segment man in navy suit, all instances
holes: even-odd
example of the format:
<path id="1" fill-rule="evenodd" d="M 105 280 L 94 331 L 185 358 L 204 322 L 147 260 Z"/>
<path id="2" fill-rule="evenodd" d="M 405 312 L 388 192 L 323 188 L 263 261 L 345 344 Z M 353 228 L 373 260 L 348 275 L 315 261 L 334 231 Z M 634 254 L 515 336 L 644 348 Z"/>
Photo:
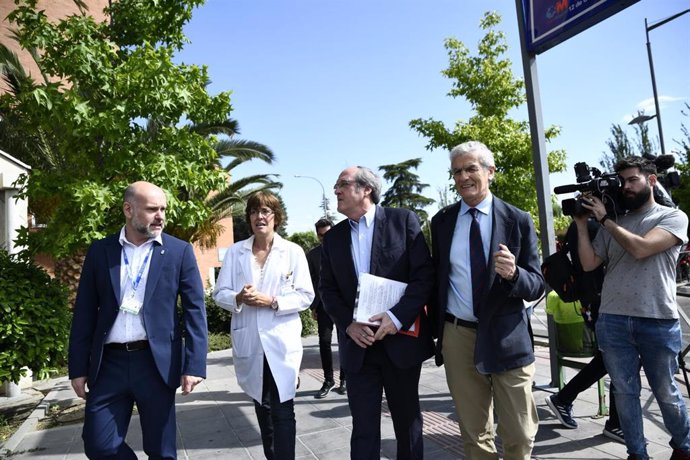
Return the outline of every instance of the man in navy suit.
<path id="1" fill-rule="evenodd" d="M 125 189 L 123 209 L 126 221 L 120 232 L 92 244 L 85 259 L 76 300 L 69 344 L 69 374 L 75 393 L 86 401 L 83 437 L 86 455 L 92 459 L 137 459 L 136 453 L 124 442 L 135 402 L 140 416 L 144 451 L 152 459 L 176 459 L 175 391 L 179 385 L 187 395 L 206 375 L 207 329 L 203 287 L 191 245 L 163 233 L 166 205 L 165 193 L 158 187 L 148 182 L 135 182 Z M 177 311 L 178 296 L 183 310 L 182 322 Z"/>
<path id="2" fill-rule="evenodd" d="M 498 434 L 503 440 L 504 459 L 529 459 L 538 427 L 538 417 L 532 391 L 535 361 L 529 328 L 529 318 L 523 300 L 530 301 L 538 299 L 545 289 L 537 250 L 537 239 L 531 217 L 525 212 L 492 195 L 488 188 L 496 172 L 493 153 L 483 143 L 471 141 L 455 147 L 450 154 L 451 168 L 456 188 L 462 200 L 439 211 L 432 219 L 432 256 L 436 270 L 437 289 L 430 307 L 437 337 L 436 360 L 438 365 L 445 363 L 447 381 L 459 416 L 465 454 L 468 459 L 498 459 L 494 438 L 493 421 L 494 409 L 498 419 Z"/>
<path id="3" fill-rule="evenodd" d="M 358 166 L 345 169 L 340 175 L 334 187 L 338 211 L 348 217 L 326 233 L 322 246 L 320 294 L 326 311 L 343 333 L 339 335 L 339 349 L 341 364 L 348 376 L 348 400 L 353 422 L 351 441 L 351 458 L 361 460 L 380 458 L 381 431 L 380 427 L 382 394 L 384 390 L 394 426 L 398 459 L 417 459 L 423 457 L 422 418 L 419 403 L 418 388 L 422 362 L 433 355 L 433 344 L 424 308 L 433 288 L 433 271 L 428 247 L 421 232 L 418 217 L 407 209 L 377 207 L 381 191 L 381 180 L 370 169 Z M 372 316 L 371 320 L 380 321 L 379 327 L 353 321 L 359 277 L 363 272 L 408 284 L 400 301 L 386 312 Z M 414 335 L 399 333 L 408 331 L 414 325 Z"/>

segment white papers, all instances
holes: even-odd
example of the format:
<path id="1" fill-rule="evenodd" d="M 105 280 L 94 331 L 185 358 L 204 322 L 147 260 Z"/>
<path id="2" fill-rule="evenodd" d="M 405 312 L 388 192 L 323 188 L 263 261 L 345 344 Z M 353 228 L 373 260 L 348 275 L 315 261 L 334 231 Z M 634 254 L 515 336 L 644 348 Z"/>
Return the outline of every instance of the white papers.
<path id="1" fill-rule="evenodd" d="M 407 284 L 405 283 L 365 273 L 360 273 L 358 289 L 353 318 L 355 322 L 379 326 L 380 322 L 372 322 L 368 319 L 377 314 L 382 313 L 388 310 L 398 303 L 405 291 Z"/>

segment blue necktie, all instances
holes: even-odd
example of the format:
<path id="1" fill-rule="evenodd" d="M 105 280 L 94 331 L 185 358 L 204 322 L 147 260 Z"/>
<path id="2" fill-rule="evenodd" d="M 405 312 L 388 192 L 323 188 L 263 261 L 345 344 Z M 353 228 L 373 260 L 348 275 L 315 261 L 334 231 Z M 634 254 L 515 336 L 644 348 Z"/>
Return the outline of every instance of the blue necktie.
<path id="1" fill-rule="evenodd" d="M 487 279 L 487 263 L 485 258 L 480 226 L 477 217 L 479 212 L 476 208 L 472 208 L 467 211 L 472 215 L 472 221 L 470 225 L 469 242 L 472 282 L 473 304 L 474 315 L 478 317 L 482 297 Z"/>

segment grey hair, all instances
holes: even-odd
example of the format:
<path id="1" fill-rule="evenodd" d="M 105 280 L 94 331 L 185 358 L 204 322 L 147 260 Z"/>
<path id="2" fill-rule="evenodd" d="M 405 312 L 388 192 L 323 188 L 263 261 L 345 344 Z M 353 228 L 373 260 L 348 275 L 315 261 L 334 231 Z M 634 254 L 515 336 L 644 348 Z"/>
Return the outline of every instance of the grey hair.
<path id="1" fill-rule="evenodd" d="M 357 166 L 357 171 L 354 176 L 355 182 L 360 186 L 369 187 L 371 190 L 370 198 L 374 204 L 379 204 L 382 186 L 380 177 L 374 173 L 371 169 L 361 166 Z"/>
<path id="2" fill-rule="evenodd" d="M 486 168 L 495 167 L 494 157 L 493 154 L 486 145 L 478 141 L 469 141 L 458 145 L 451 150 L 449 156 L 451 163 L 458 157 L 475 152 L 479 153 L 479 160 L 481 165 Z"/>

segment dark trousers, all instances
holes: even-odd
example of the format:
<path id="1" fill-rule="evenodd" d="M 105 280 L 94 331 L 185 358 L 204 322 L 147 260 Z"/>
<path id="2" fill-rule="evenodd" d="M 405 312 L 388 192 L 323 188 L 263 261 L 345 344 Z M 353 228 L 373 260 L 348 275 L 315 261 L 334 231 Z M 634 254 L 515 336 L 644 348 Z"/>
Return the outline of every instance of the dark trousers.
<path id="1" fill-rule="evenodd" d="M 105 349 L 98 378 L 94 383 L 89 382 L 89 391 L 86 403 L 84 424 L 82 436 L 84 441 L 85 454 L 91 459 L 136 460 L 137 456 L 125 440 L 133 410 L 133 406 L 136 401 L 142 429 L 144 450 L 150 459 L 176 459 L 175 390 L 166 385 L 159 373 L 150 350 L 135 351 L 131 352 Z"/>
<path id="2" fill-rule="evenodd" d="M 598 349 L 592 360 L 579 371 L 558 393 L 558 397 L 561 402 L 567 404 L 572 404 L 579 394 L 590 387 L 607 374 L 607 372 L 601 352 Z M 610 398 L 609 419 L 606 425 L 612 425 L 615 427 L 620 427 L 615 401 L 613 381 L 611 381 L 609 394 Z"/>
<path id="3" fill-rule="evenodd" d="M 254 401 L 255 410 L 260 428 L 264 452 L 267 460 L 290 460 L 295 458 L 296 423 L 294 409 L 294 400 L 289 400 L 281 403 L 277 387 L 266 358 L 264 356 L 262 402 Z"/>
<path id="4" fill-rule="evenodd" d="M 325 312 L 324 308 L 321 306 L 316 309 L 319 341 L 319 348 L 321 361 L 324 374 L 324 380 L 330 382 L 335 382 L 334 377 L 332 351 L 332 337 L 334 326 L 333 322 L 329 315 Z M 340 371 L 340 381 L 345 382 L 345 374 L 341 366 Z"/>
<path id="5" fill-rule="evenodd" d="M 348 371 L 348 401 L 352 416 L 353 424 L 351 440 L 351 458 L 358 460 L 380 460 L 381 428 L 381 412 L 382 396 L 384 390 L 394 427 L 397 444 L 397 459 L 423 459 L 422 418 L 419 403 L 418 387 L 421 371 L 421 363 L 406 369 L 399 369 L 392 364 L 381 342 L 377 342 L 367 349 L 362 367 L 358 372 Z"/>

